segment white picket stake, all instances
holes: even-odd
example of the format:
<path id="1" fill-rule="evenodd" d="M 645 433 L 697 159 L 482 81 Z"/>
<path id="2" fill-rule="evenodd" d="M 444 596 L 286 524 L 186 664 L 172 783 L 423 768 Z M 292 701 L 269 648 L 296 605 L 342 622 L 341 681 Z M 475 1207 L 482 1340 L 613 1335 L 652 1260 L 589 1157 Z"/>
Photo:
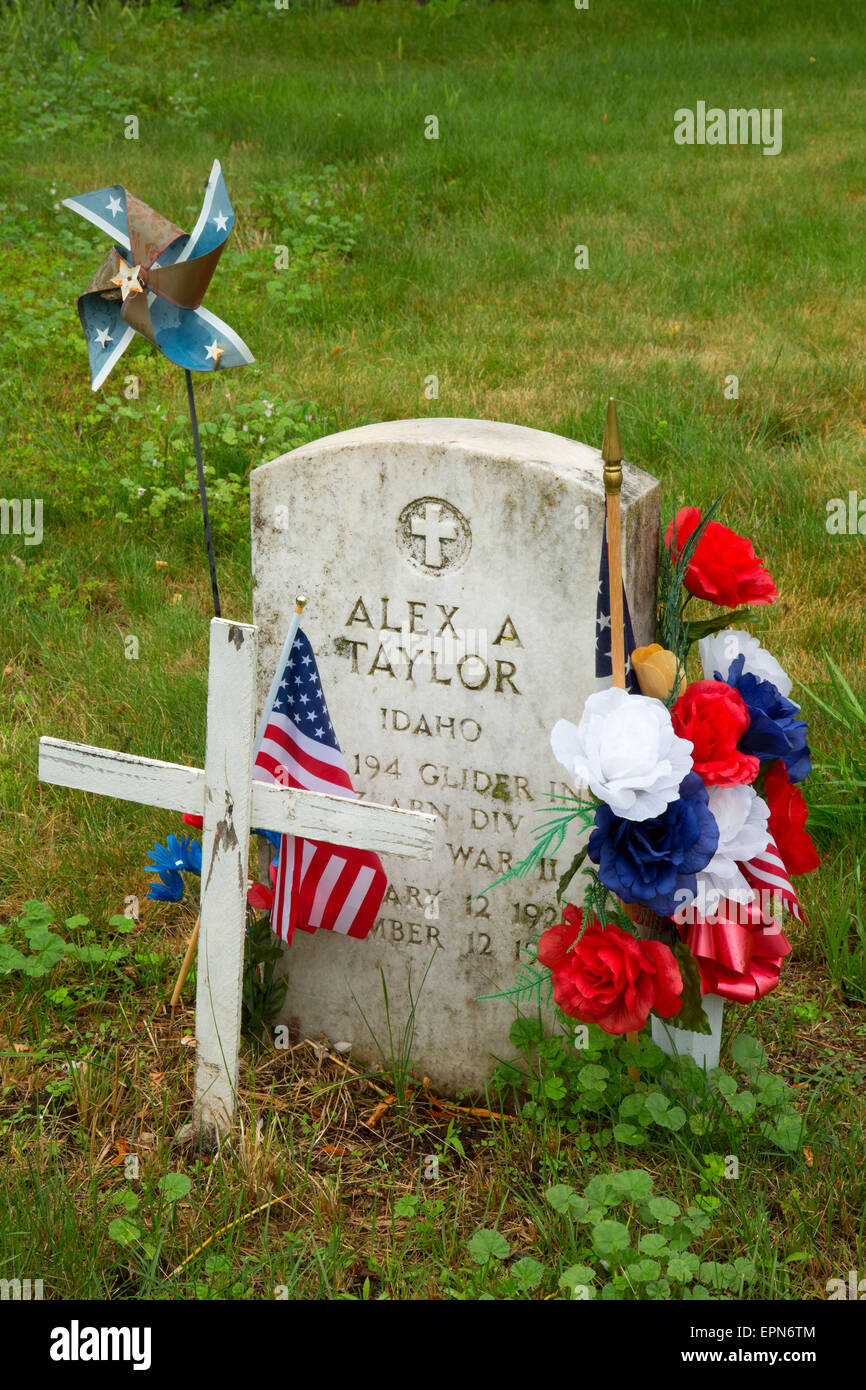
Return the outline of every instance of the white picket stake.
<path id="1" fill-rule="evenodd" d="M 651 1029 L 652 1040 L 669 1056 L 679 1055 L 692 1057 L 698 1066 L 709 1071 L 719 1065 L 724 999 L 716 995 L 703 995 L 701 1001 L 711 1026 L 711 1033 L 707 1035 L 688 1030 L 670 1027 L 665 1020 L 652 1016 Z"/>
<path id="2" fill-rule="evenodd" d="M 210 625 L 210 646 L 205 769 L 198 769 L 45 737 L 39 741 L 39 780 L 147 805 L 203 816 L 201 915 L 196 1011 L 197 1067 L 194 1123 L 225 1130 L 232 1120 L 237 1082 L 249 840 L 251 827 L 408 857 L 432 859 L 437 817 L 352 799 L 252 781 L 257 628 L 213 618 Z"/>
<path id="3" fill-rule="evenodd" d="M 193 1123 L 214 1123 L 221 1132 L 229 1127 L 233 1115 L 238 1072 L 247 887 L 251 804 L 257 634 L 255 627 L 215 620 L 211 622 L 208 684 L 200 910 L 196 1004 L 197 1075 Z"/>

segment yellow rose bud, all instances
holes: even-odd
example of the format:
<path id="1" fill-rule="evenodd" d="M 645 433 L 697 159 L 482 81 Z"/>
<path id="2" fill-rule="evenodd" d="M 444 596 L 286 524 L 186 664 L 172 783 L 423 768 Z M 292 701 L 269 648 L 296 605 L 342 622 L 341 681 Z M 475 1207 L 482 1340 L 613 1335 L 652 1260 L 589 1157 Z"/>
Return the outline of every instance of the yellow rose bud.
<path id="1" fill-rule="evenodd" d="M 673 652 L 654 643 L 647 646 L 635 649 L 631 655 L 631 662 L 643 695 L 661 700 L 666 701 L 674 689 L 677 678 L 677 658 Z"/>

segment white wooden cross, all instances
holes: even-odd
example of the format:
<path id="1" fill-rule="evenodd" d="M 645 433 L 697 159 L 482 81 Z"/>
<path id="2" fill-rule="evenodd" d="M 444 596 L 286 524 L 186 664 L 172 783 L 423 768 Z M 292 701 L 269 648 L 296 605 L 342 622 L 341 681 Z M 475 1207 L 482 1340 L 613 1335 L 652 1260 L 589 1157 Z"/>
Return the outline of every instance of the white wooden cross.
<path id="1" fill-rule="evenodd" d="M 237 1084 L 250 827 L 414 858 L 432 858 L 436 817 L 352 799 L 252 781 L 257 627 L 215 619 L 211 620 L 205 765 L 203 770 L 45 737 L 39 742 L 39 777 L 42 781 L 203 817 L 200 923 L 196 1005 L 197 1072 L 193 1124 L 226 1130 L 232 1122 Z"/>

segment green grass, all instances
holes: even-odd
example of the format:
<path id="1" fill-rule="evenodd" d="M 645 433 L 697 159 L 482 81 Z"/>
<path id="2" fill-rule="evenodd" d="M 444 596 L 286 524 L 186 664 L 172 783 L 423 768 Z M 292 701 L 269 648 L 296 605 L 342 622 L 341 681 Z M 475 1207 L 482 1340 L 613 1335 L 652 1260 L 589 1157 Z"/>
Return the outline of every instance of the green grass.
<path id="1" fill-rule="evenodd" d="M 802 889 L 808 917 L 777 993 L 746 1019 L 808 1111 L 807 1157 L 753 1149 L 737 1183 L 722 1183 L 705 1259 L 757 1258 L 751 1297 L 823 1296 L 826 1279 L 863 1267 L 861 1145 L 863 1042 L 862 733 L 823 654 L 864 702 L 863 536 L 827 535 L 826 502 L 863 485 L 865 387 L 855 351 L 863 315 L 861 13 L 855 2 L 624 4 L 513 3 L 211 6 L 5 6 L 0 61 L 0 496 L 44 498 L 44 543 L 0 536 L 0 920 L 11 921 L 31 897 L 100 924 L 146 888 L 145 854 L 175 818 L 38 784 L 35 747 L 42 732 L 189 763 L 203 757 L 208 588 L 180 371 L 138 341 L 100 393 L 90 394 L 75 300 L 102 256 L 104 238 L 55 202 L 115 180 L 190 228 L 213 157 L 221 158 L 239 220 L 206 302 L 250 342 L 257 364 L 196 383 L 225 613 L 251 617 L 247 481 L 252 466 L 327 430 L 420 414 L 508 419 L 599 444 L 607 395 L 617 396 L 626 456 L 661 479 L 666 515 L 685 502 L 705 506 L 727 486 L 720 519 L 754 537 L 783 597 L 766 616 L 763 638 L 800 687 L 821 769 L 809 785 L 826 865 Z M 62 1003 L 4 980 L 0 1121 L 6 1146 L 0 1276 L 16 1270 L 24 1250 L 44 1249 L 44 1281 L 59 1296 L 270 1296 L 278 1283 L 298 1297 L 502 1295 L 500 1262 L 470 1257 L 472 1232 L 500 1225 L 513 1253 L 538 1259 L 546 1273 L 529 1297 L 551 1294 L 576 1247 L 542 1197 L 546 1185 L 584 1183 L 607 1166 L 649 1166 L 661 1191 L 692 1197 L 701 1191 L 701 1158 L 672 1137 L 637 1155 L 564 1132 L 554 1113 L 534 1122 L 487 1121 L 434 1107 L 414 1088 L 370 1127 L 387 1082 L 355 1077 L 305 1048 L 243 1059 L 244 1135 L 217 1159 L 183 1157 L 169 1143 L 190 1098 L 192 1012 L 172 1021 L 164 1008 L 192 912 L 146 904 L 128 965 L 58 967 Z M 673 145 L 673 111 L 697 102 L 783 108 L 784 152 Z M 127 1187 L 139 1195 L 139 1239 L 126 1245 L 109 1235 Z M 194 1179 L 189 1196 L 169 1202 L 156 1184 L 176 1168 Z M 423 1154 L 440 1153 L 444 1178 L 434 1191 L 417 1177 Z M 123 1144 L 141 1156 L 140 1183 L 124 1181 Z M 139 116 L 140 140 L 123 139 L 127 114 Z M 589 247 L 589 270 L 573 269 L 575 245 Z M 423 138 L 429 114 L 439 117 L 439 140 Z M 230 1225 L 174 1276 L 197 1244 Z M 278 245 L 290 248 L 288 269 L 273 268 Z M 739 399 L 724 398 L 728 375 L 739 376 Z M 138 398 L 124 397 L 127 375 L 139 377 Z M 60 1064 L 84 1059 L 86 1081 Z"/>

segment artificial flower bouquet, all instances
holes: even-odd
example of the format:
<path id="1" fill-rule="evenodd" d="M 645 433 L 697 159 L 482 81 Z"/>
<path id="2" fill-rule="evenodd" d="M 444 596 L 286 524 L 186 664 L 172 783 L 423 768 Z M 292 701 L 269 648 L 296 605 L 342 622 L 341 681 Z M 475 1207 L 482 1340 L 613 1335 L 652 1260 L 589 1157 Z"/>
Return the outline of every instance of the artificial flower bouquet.
<path id="1" fill-rule="evenodd" d="M 565 906 L 563 920 L 540 935 L 536 961 L 550 972 L 554 999 L 566 1015 L 614 1034 L 637 1032 L 653 1012 L 670 1026 L 710 1032 L 701 998 L 710 994 L 746 1004 L 776 987 L 783 960 L 792 949 L 782 929 L 784 911 L 801 916 L 791 877 L 812 871 L 820 862 L 805 825 L 807 813 L 799 786 L 811 769 L 805 722 L 790 697 L 792 682 L 777 662 L 741 624 L 755 606 L 774 602 L 778 592 L 750 542 L 712 519 L 716 504 L 705 519 L 696 508 L 682 508 L 667 529 L 662 547 L 658 642 L 632 651 L 627 665 L 629 690 L 605 689 L 587 698 L 579 725 L 561 719 L 552 730 L 551 747 L 576 786 L 579 807 L 567 807 L 557 832 L 575 818 L 592 832 L 560 886 L 561 893 L 587 859 L 584 908 Z M 730 610 L 703 620 L 691 619 L 688 608 L 695 597 Z M 686 668 L 691 646 L 698 648 L 704 678 L 689 681 Z"/>

